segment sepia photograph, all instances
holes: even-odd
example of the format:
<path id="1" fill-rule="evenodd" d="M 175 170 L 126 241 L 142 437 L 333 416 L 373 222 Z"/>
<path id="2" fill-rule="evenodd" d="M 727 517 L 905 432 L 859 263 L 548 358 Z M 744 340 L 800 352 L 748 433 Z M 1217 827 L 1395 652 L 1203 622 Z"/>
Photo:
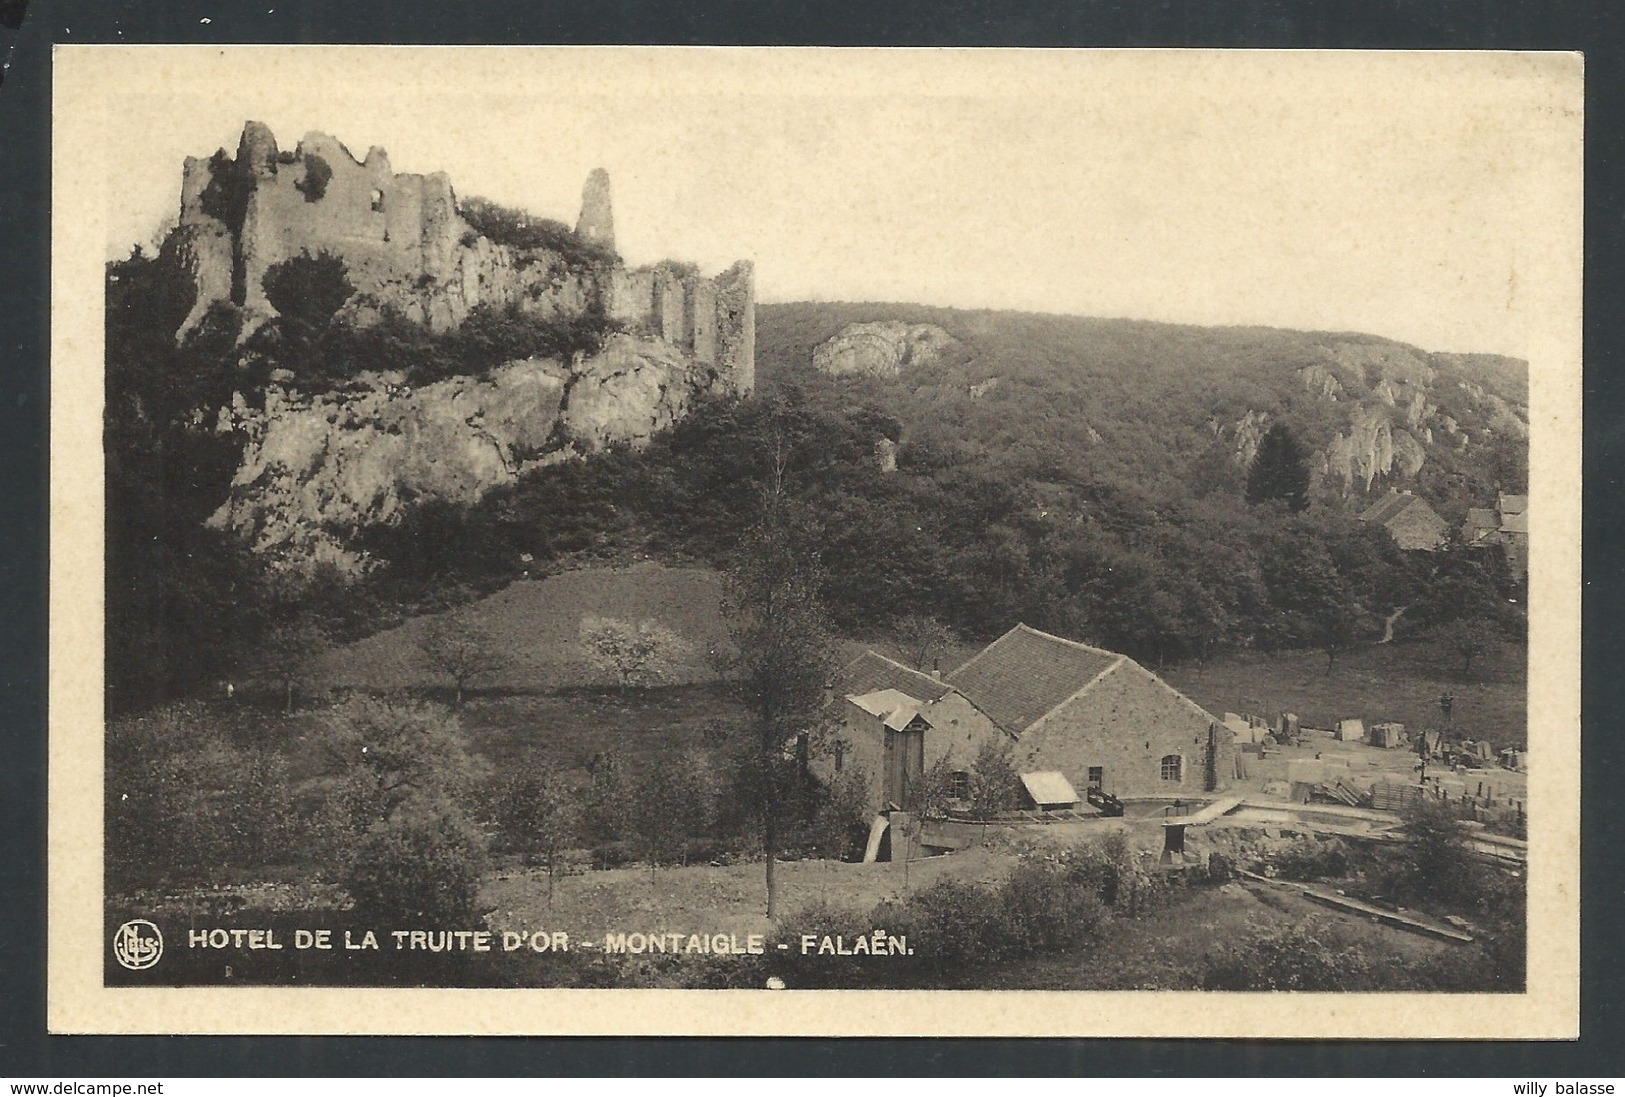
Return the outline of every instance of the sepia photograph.
<path id="1" fill-rule="evenodd" d="M 1573 54 L 1027 50 L 187 48 L 58 49 L 53 332 L 52 1009 L 58 1031 L 698 1032 L 1572 1037 L 1578 1021 L 1580 64 Z M 515 1010 L 486 991 L 545 990 Z"/>

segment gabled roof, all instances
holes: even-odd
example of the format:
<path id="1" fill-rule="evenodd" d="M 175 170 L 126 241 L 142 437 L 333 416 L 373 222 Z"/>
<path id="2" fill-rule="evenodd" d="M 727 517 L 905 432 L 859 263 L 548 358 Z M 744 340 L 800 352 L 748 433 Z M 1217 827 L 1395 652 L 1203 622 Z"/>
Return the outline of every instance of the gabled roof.
<path id="1" fill-rule="evenodd" d="M 1385 524 L 1404 510 L 1415 497 L 1396 493 L 1392 493 L 1380 499 L 1359 515 L 1359 520 Z"/>
<path id="2" fill-rule="evenodd" d="M 849 694 L 866 694 L 881 690 L 891 689 L 923 702 L 936 701 L 953 689 L 947 681 L 917 671 L 873 651 L 867 651 L 843 669 L 842 689 Z"/>
<path id="3" fill-rule="evenodd" d="M 1418 496 L 1407 493 L 1395 492 L 1381 499 L 1358 516 L 1360 520 L 1387 525 L 1405 513 L 1414 510 L 1419 514 L 1436 516 L 1426 501 Z"/>
<path id="4" fill-rule="evenodd" d="M 1510 512 L 1504 513 L 1500 527 L 1501 532 L 1528 534 L 1529 530 L 1528 514 L 1526 510 L 1514 513 Z"/>
<path id="5" fill-rule="evenodd" d="M 946 677 L 948 682 L 1005 731 L 1017 736 L 1063 702 L 1092 683 L 1106 671 L 1126 660 L 1125 656 L 1054 636 L 1019 624 Z"/>
<path id="6" fill-rule="evenodd" d="M 1518 495 L 1498 494 L 1498 509 L 1504 518 L 1512 514 L 1520 514 L 1526 512 L 1528 508 L 1528 495 Z"/>
<path id="7" fill-rule="evenodd" d="M 1496 530 L 1499 526 L 1500 522 L 1494 510 L 1487 508 L 1469 508 L 1463 526 L 1463 530 L 1468 536 L 1479 535 Z"/>
<path id="8" fill-rule="evenodd" d="M 883 689 L 862 695 L 849 695 L 847 699 L 868 713 L 881 718 L 885 726 L 893 730 L 900 731 L 907 727 L 914 719 L 920 716 L 925 703 L 894 689 Z"/>

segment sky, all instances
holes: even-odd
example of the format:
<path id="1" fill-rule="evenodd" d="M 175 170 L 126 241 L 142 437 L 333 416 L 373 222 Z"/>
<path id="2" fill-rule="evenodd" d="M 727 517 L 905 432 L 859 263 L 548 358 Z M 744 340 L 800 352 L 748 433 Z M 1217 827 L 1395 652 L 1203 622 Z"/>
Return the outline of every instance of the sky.
<path id="1" fill-rule="evenodd" d="M 447 171 L 459 196 L 476 194 L 573 224 L 585 175 L 599 165 L 610 171 L 619 250 L 632 265 L 677 257 L 716 271 L 743 257 L 755 261 L 759 300 L 875 300 L 1161 320 L 1373 332 L 1437 350 L 1524 354 L 1530 303 L 1519 276 L 1555 222 L 1551 199 L 1578 178 L 1578 62 L 1560 55 L 1095 51 L 188 48 L 110 49 L 97 59 L 98 96 L 58 107 L 104 111 L 108 255 L 125 254 L 175 216 L 183 158 L 234 148 L 245 119 L 267 122 L 285 149 L 311 129 L 333 134 L 359 156 L 382 145 L 396 171 Z"/>

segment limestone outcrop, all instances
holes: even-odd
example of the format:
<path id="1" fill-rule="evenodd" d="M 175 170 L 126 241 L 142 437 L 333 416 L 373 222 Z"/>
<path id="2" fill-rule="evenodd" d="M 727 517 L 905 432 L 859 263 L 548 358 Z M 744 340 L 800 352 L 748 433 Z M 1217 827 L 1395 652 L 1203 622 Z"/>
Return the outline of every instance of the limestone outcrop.
<path id="1" fill-rule="evenodd" d="M 682 416 L 696 397 L 718 385 L 717 375 L 661 341 L 615 334 L 599 354 L 569 366 L 550 359 L 523 360 L 504 365 L 482 378 L 458 377 L 410 390 L 398 374 L 364 374 L 351 389 L 310 397 L 273 384 L 258 409 L 241 398 L 219 414 L 219 429 L 243 436 L 244 452 L 227 500 L 210 519 L 210 525 L 233 531 L 280 566 L 298 569 L 326 560 L 350 575 L 365 569 L 366 559 L 351 547 L 355 534 L 368 526 L 397 522 L 411 505 L 424 501 L 471 503 L 529 470 L 595 451 L 613 442 L 641 443 Z"/>
<path id="2" fill-rule="evenodd" d="M 838 334 L 813 349 L 813 365 L 820 371 L 832 376 L 850 375 L 892 377 L 907 368 L 927 365 L 937 360 L 941 352 L 956 342 L 945 330 L 931 324 L 908 324 L 898 320 L 848 324 Z"/>
<path id="3" fill-rule="evenodd" d="M 1429 447 L 1438 444 L 1462 451 L 1500 436 L 1528 438 L 1527 410 L 1471 381 L 1455 376 L 1463 366 L 1458 356 L 1429 354 L 1396 344 L 1335 339 L 1315 348 L 1319 359 L 1297 369 L 1297 381 L 1314 400 L 1334 406 L 1332 434 L 1309 456 L 1312 475 L 1346 493 L 1370 491 L 1379 480 L 1392 484 L 1414 481 L 1429 460 Z M 1250 464 L 1271 418 L 1264 412 L 1251 409 L 1236 421 L 1210 423 L 1210 427 L 1243 469 Z"/>

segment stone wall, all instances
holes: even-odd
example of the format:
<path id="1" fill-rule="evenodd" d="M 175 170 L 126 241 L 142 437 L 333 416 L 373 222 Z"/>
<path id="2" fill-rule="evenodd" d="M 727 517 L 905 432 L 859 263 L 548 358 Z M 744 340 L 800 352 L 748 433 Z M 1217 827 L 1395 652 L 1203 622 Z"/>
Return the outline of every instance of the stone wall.
<path id="1" fill-rule="evenodd" d="M 187 158 L 183 171 L 180 220 L 174 237 L 198 291 L 193 308 L 176 335 L 182 340 L 195 331 L 213 306 L 229 302 L 241 308 L 244 337 L 276 314 L 262 287 L 267 270 L 291 258 L 325 252 L 342 259 L 355 292 L 342 312 L 352 323 L 371 323 L 389 309 L 441 332 L 457 327 L 476 306 L 516 307 L 541 316 L 566 318 L 602 308 L 609 317 L 690 354 L 738 391 L 749 392 L 754 385 L 754 290 L 751 264 L 742 262 L 713 280 L 661 266 L 628 272 L 617 258 L 584 264 L 542 248 L 517 249 L 478 235 L 461 215 L 447 174 L 396 174 L 384 150 L 375 146 L 359 161 L 336 138 L 312 131 L 290 152 L 281 151 L 268 127 L 251 121 L 244 128 L 235 157 Z M 608 175 L 599 168 L 587 179 L 578 229 L 584 239 L 612 249 L 614 236 Z"/>
<path id="2" fill-rule="evenodd" d="M 983 745 L 989 742 L 1007 744 L 1013 741 L 963 696 L 953 691 L 922 707 L 922 714 L 932 727 L 924 733 L 923 770 L 928 773 L 942 758 L 948 758 L 953 769 L 969 771 Z M 872 814 L 884 809 L 884 727 L 882 718 L 873 715 L 848 700 L 841 705 L 842 728 L 839 735 L 844 744 L 840 771 L 835 769 L 833 752 L 824 752 L 812 758 L 812 770 L 826 782 L 853 771 L 862 774 L 866 790 L 865 810 Z"/>
<path id="3" fill-rule="evenodd" d="M 1234 774 L 1234 737 L 1227 727 L 1145 669 L 1125 658 L 1080 696 L 1027 730 L 1016 745 L 1016 761 L 1020 771 L 1060 770 L 1081 795 L 1087 787 L 1089 767 L 1103 767 L 1105 791 L 1120 796 L 1201 796 L 1204 792 L 1210 728 L 1217 726 L 1215 765 L 1219 790 L 1231 785 Z M 1182 759 L 1180 781 L 1162 779 L 1161 760 L 1172 754 Z"/>
<path id="4" fill-rule="evenodd" d="M 754 387 L 754 294 L 752 265 L 745 260 L 712 279 L 664 265 L 633 269 L 617 268 L 611 273 L 604 308 L 611 319 L 627 325 L 631 330 L 662 340 L 692 354 L 696 361 L 716 367 L 720 374 L 733 377 L 735 390 L 748 394 Z"/>

